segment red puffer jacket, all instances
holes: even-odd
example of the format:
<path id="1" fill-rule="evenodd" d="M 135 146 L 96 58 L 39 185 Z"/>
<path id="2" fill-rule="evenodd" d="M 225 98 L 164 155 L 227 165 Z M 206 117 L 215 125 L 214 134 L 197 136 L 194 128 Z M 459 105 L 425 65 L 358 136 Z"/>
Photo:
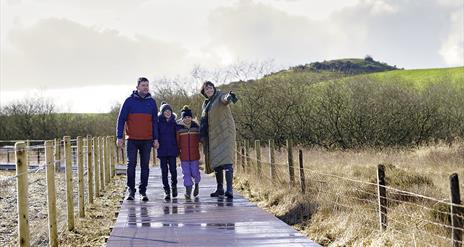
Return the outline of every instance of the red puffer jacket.
<path id="1" fill-rule="evenodd" d="M 179 149 L 180 157 L 181 161 L 191 161 L 200 159 L 200 154 L 199 150 L 200 136 L 199 125 L 193 120 L 189 129 L 181 120 L 177 122 L 177 133 L 176 133 L 178 149 Z"/>

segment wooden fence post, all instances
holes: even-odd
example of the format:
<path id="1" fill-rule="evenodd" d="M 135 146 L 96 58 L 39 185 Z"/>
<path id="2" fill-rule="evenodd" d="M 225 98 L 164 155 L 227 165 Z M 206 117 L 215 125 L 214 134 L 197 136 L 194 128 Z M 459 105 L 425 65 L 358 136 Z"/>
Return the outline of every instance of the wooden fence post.
<path id="1" fill-rule="evenodd" d="M 54 140 L 54 161 L 55 171 L 58 172 L 59 172 L 61 166 L 60 155 L 60 139 L 56 138 Z"/>
<path id="2" fill-rule="evenodd" d="M 250 172 L 252 167 L 251 162 L 250 154 L 249 141 L 247 140 L 245 140 L 245 149 L 246 163 L 247 163 L 246 168 L 248 171 L 246 172 Z"/>
<path id="3" fill-rule="evenodd" d="M 246 152 L 246 140 L 243 140 L 243 148 L 242 146 L 243 150 L 243 172 L 246 173 L 246 169 L 248 169 L 247 167 L 248 163 L 247 165 Z"/>
<path id="4" fill-rule="evenodd" d="M 53 156 L 53 143 L 56 147 L 57 140 L 55 138 L 54 143 L 51 141 L 45 141 L 44 145 L 45 147 L 46 170 L 47 188 L 47 195 L 48 217 L 49 244 L 49 245 L 54 247 L 58 246 L 57 226 L 56 212 L 56 200 L 55 177 L 55 166 L 54 161 L 56 158 L 56 152 Z"/>
<path id="5" fill-rule="evenodd" d="M 28 176 L 27 147 L 24 142 L 16 142 L 15 145 L 15 156 L 17 183 L 17 196 L 18 218 L 18 246 L 30 246 L 29 216 L 28 211 Z"/>
<path id="6" fill-rule="evenodd" d="M 256 155 L 257 171 L 258 177 L 261 177 L 262 173 L 261 166 L 261 147 L 260 140 L 255 140 L 255 149 Z"/>
<path id="7" fill-rule="evenodd" d="M 239 159 L 241 159 L 242 167 L 242 172 L 245 173 L 245 169 L 246 165 L 245 162 L 246 164 L 245 159 L 245 147 L 243 146 L 240 151 L 242 152 L 242 157 Z"/>
<path id="8" fill-rule="evenodd" d="M 117 150 L 118 150 L 116 146 L 116 141 L 113 136 L 111 137 L 110 138 L 109 146 L 111 157 L 111 176 L 113 179 L 115 175 L 116 177 L 116 162 Z"/>
<path id="9" fill-rule="evenodd" d="M 74 230 L 74 218 L 73 195 L 72 172 L 72 152 L 71 148 L 70 137 L 65 135 L 64 140 L 64 146 L 65 152 L 64 150 L 65 160 L 65 174 L 66 184 L 67 218 L 67 229 L 70 231 Z"/>
<path id="10" fill-rule="evenodd" d="M 239 168 L 238 161 L 238 145 L 237 141 L 235 141 L 234 154 L 234 165 L 238 168 Z"/>
<path id="11" fill-rule="evenodd" d="M 274 144 L 274 140 L 269 140 L 269 154 L 270 176 L 273 181 L 276 177 L 274 176 L 276 175 L 275 170 L 275 161 Z"/>
<path id="12" fill-rule="evenodd" d="M 91 136 L 87 134 L 87 164 L 88 192 L 88 200 L 89 204 L 93 204 L 94 202 L 94 196 L 93 171 L 94 173 L 93 162 L 92 152 L 93 146 L 93 140 Z"/>
<path id="13" fill-rule="evenodd" d="M 83 146 L 83 140 L 81 136 L 77 136 L 77 155 L 78 175 L 78 199 L 79 217 L 83 218 L 85 215 L 84 193 L 84 173 Z"/>
<path id="14" fill-rule="evenodd" d="M 109 139 L 111 137 L 107 136 L 103 139 L 105 140 L 104 144 L 105 162 L 105 172 L 106 170 L 105 177 L 107 186 L 110 182 L 111 176 L 112 171 L 111 170 L 110 160 L 109 143 L 110 142 Z"/>
<path id="15" fill-rule="evenodd" d="M 101 192 L 105 190 L 105 180 L 104 182 L 105 177 L 104 168 L 105 170 L 104 159 L 104 154 L 103 150 L 104 146 L 104 138 L 102 137 L 97 138 L 99 139 L 99 164 L 100 180 L 100 184 Z"/>
<path id="16" fill-rule="evenodd" d="M 378 188 L 378 195 L 379 213 L 379 217 L 380 231 L 383 232 L 387 227 L 387 201 L 385 183 L 385 166 L 381 164 L 379 165 L 378 166 L 377 174 Z"/>
<path id="17" fill-rule="evenodd" d="M 287 140 L 287 154 L 288 160 L 289 178 L 290 186 L 293 186 L 294 184 L 294 174 L 293 157 L 293 143 L 291 139 Z"/>
<path id="18" fill-rule="evenodd" d="M 124 144 L 123 147 L 121 149 L 122 159 L 122 163 L 125 165 L 127 165 L 126 160 L 126 148 Z"/>
<path id="19" fill-rule="evenodd" d="M 306 189 L 305 183 L 306 185 L 305 180 L 304 168 L 303 159 L 303 152 L 300 148 L 299 153 L 299 163 L 300 179 L 301 191 L 304 195 L 305 191 L 305 187 Z"/>
<path id="20" fill-rule="evenodd" d="M 120 151 L 118 147 L 117 148 L 117 144 L 115 144 L 116 148 L 116 164 L 120 164 L 121 161 L 120 160 L 121 157 L 119 153 Z"/>
<path id="21" fill-rule="evenodd" d="M 98 197 L 100 196 L 100 188 L 99 165 L 99 152 L 98 141 L 98 137 L 94 137 L 92 138 L 93 146 L 93 157 L 94 173 L 95 191 L 95 196 Z"/>
<path id="22" fill-rule="evenodd" d="M 462 229 L 464 224 L 462 218 L 462 207 L 464 206 L 451 205 L 451 219 L 452 233 L 453 247 L 461 247 L 463 238 L 462 237 L 463 233 Z M 459 181 L 458 175 L 459 174 L 455 173 L 450 176 L 451 203 L 455 204 L 461 204 Z"/>

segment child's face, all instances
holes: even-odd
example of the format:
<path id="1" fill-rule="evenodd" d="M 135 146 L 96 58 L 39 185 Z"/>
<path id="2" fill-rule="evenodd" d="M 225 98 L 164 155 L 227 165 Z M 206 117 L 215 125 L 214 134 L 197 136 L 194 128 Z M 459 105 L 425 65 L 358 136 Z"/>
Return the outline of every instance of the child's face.
<path id="1" fill-rule="evenodd" d="M 169 119 L 170 118 L 172 114 L 171 110 L 168 110 L 164 111 L 164 114 L 165 118 Z"/>
<path id="2" fill-rule="evenodd" d="M 183 118 L 183 120 L 184 124 L 189 125 L 191 124 L 192 118 L 189 116 L 187 116 Z"/>

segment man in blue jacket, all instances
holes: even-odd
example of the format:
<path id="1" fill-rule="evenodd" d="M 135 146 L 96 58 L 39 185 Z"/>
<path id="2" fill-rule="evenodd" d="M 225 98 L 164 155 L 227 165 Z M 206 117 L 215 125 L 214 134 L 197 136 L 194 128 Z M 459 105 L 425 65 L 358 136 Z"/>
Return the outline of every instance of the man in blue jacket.
<path id="1" fill-rule="evenodd" d="M 139 192 L 142 201 L 148 201 L 146 190 L 148 182 L 149 172 L 149 164 L 151 147 L 159 148 L 158 137 L 158 117 L 158 113 L 156 101 L 152 97 L 149 92 L 149 83 L 148 79 L 142 77 L 138 79 L 137 90 L 133 91 L 132 95 L 126 99 L 120 110 L 117 122 L 117 144 L 121 149 L 124 145 L 123 138 L 123 133 L 125 129 L 127 144 L 127 156 L 128 160 L 127 169 L 127 185 L 129 193 L 127 200 L 134 200 L 136 190 L 135 187 L 135 170 L 137 162 L 137 153 L 140 152 L 141 173 L 140 177 Z"/>

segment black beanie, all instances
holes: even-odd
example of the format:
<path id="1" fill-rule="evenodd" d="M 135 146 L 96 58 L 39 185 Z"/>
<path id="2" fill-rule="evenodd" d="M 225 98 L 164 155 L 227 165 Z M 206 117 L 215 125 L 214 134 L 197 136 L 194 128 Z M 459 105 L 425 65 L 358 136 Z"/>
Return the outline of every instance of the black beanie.
<path id="1" fill-rule="evenodd" d="M 216 92 L 216 88 L 214 84 L 210 81 L 205 81 L 202 86 L 201 89 L 201 94 L 205 97 L 207 98 L 207 96 L 205 92 L 206 85 L 207 86 L 212 86 L 214 88 L 214 92 Z"/>
<path id="2" fill-rule="evenodd" d="M 188 116 L 191 117 L 192 117 L 192 112 L 188 105 L 185 105 L 181 111 L 181 116 L 182 120 L 183 118 Z"/>
<path id="3" fill-rule="evenodd" d="M 172 107 L 170 105 L 163 101 L 164 102 L 161 102 L 160 110 L 161 114 L 165 114 L 163 113 L 167 110 L 170 110 L 172 113 Z"/>

